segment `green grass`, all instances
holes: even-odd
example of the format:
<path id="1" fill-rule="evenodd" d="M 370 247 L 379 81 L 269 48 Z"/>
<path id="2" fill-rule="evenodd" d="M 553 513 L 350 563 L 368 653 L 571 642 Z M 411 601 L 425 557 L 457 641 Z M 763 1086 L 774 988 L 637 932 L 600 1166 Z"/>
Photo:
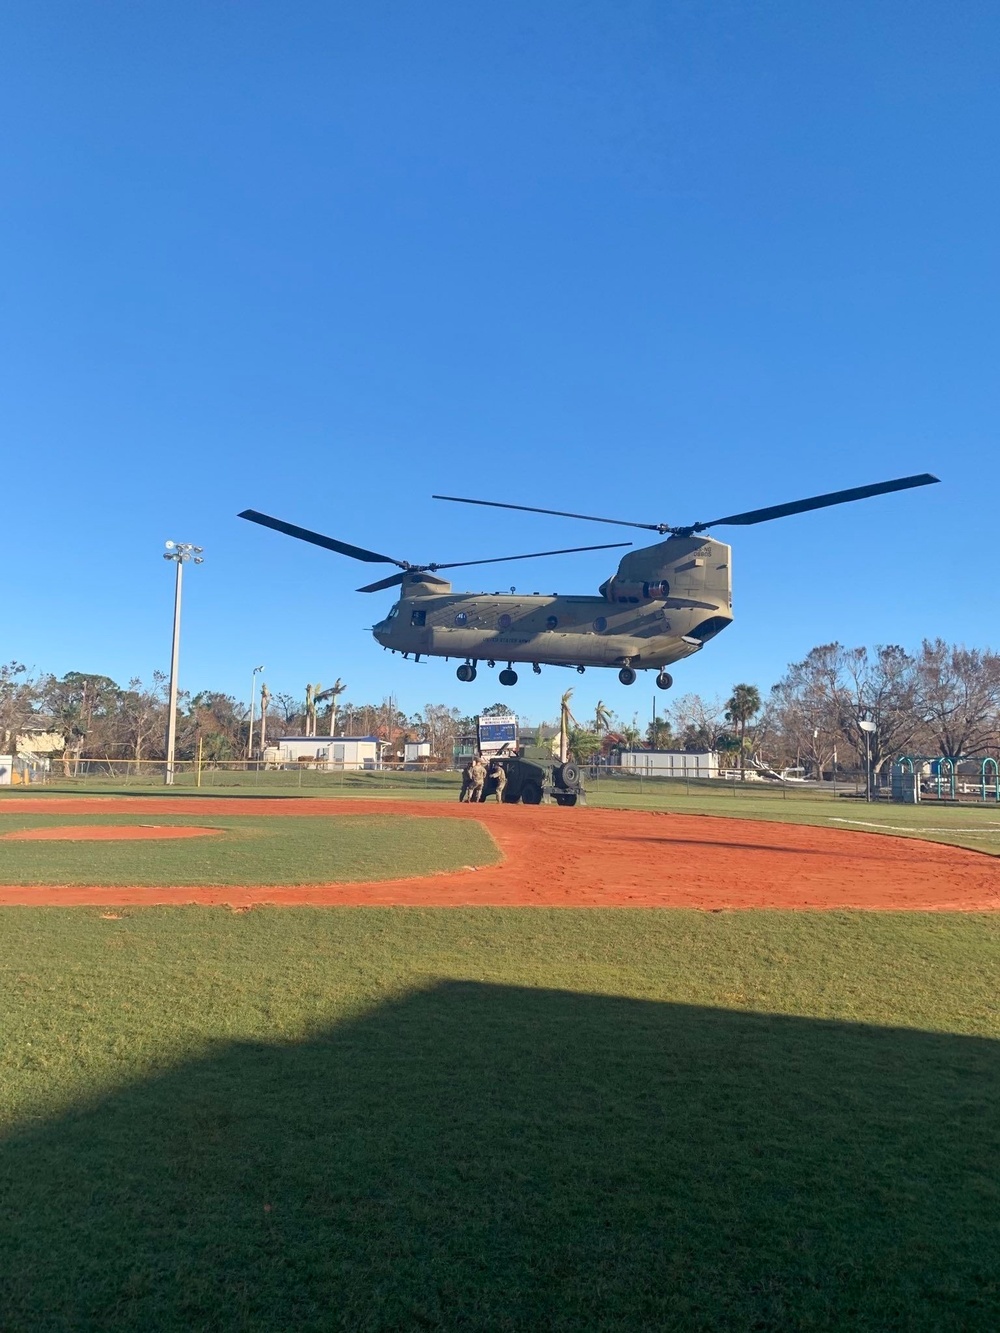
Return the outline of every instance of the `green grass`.
<path id="1" fill-rule="evenodd" d="M 1000 918 L 992 916 L 612 911 L 170 910 L 8 909 L 1 912 L 0 1219 L 4 1333 L 80 1330 L 539 1330 L 995 1330 L 1000 1324 L 996 1255 L 1000 1241 Z"/>
<path id="2" fill-rule="evenodd" d="M 691 783 L 688 791 L 683 783 L 651 783 L 646 779 L 641 786 L 623 787 L 616 782 L 592 784 L 588 790 L 588 804 L 596 807 L 638 809 L 665 809 L 675 812 L 793 823 L 921 838 L 1000 855 L 1000 810 L 995 805 L 961 806 L 922 804 L 918 806 L 835 797 L 830 794 L 752 784 L 729 784 L 722 790 L 707 783 Z"/>
<path id="3" fill-rule="evenodd" d="M 181 840 L 119 842 L 29 841 L 0 841 L 0 883 L 115 886 L 280 885 L 380 880 L 497 863 L 500 854 L 487 831 L 476 821 L 388 816 L 338 816 L 334 819 L 306 816 L 284 819 L 266 816 L 158 816 L 101 813 L 96 802 L 94 815 L 20 814 L 12 804 L 0 811 L 0 833 L 48 826 L 114 824 L 200 825 L 220 829 L 217 835 Z"/>

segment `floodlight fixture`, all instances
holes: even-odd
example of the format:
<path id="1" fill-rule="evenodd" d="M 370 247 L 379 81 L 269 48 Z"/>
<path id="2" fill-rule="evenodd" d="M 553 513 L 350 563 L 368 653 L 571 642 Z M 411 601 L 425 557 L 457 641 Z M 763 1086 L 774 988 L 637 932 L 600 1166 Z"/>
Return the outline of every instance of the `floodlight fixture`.
<path id="1" fill-rule="evenodd" d="M 177 709 L 179 648 L 182 592 L 182 577 L 184 564 L 192 560 L 196 564 L 203 563 L 203 548 L 187 543 L 178 543 L 167 539 L 162 558 L 174 562 L 176 567 L 173 627 L 169 689 L 165 776 L 165 785 L 174 785 Z"/>

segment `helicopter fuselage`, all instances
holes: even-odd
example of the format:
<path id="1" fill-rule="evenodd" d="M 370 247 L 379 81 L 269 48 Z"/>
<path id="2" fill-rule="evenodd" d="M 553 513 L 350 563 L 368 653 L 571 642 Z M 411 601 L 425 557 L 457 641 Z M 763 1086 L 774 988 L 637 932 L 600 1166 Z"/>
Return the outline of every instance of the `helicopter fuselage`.
<path id="1" fill-rule="evenodd" d="M 474 663 L 480 661 L 524 662 L 575 667 L 595 666 L 659 670 L 694 653 L 732 621 L 730 546 L 706 537 L 672 537 L 654 546 L 630 552 L 620 563 L 617 573 L 602 585 L 599 596 L 454 592 L 443 580 L 427 581 L 419 571 L 407 576 L 401 585 L 402 595 L 387 617 L 372 628 L 375 639 L 386 648 L 406 655 L 454 658 Z"/>

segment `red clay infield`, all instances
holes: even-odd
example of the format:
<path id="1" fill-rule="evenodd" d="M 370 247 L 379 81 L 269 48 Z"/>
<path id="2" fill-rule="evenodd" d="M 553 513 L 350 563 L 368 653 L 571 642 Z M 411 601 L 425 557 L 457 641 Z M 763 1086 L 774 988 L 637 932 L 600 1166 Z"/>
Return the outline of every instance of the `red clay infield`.
<path id="1" fill-rule="evenodd" d="M 0 835 L 0 841 L 140 841 L 159 839 L 181 839 L 221 834 L 221 829 L 192 826 L 120 825 L 68 825 L 22 830 Z"/>
<path id="2" fill-rule="evenodd" d="M 383 882 L 275 887 L 137 888 L 0 886 L 0 904 L 108 905 L 205 903 L 245 907 L 256 903 L 361 906 L 463 906 L 773 908 L 988 911 L 1000 909 L 1000 860 L 968 850 L 925 841 L 834 829 L 703 816 L 591 809 L 363 800 L 142 797 L 138 798 L 40 798 L 11 801 L 1 813 L 177 815 L 199 818 L 221 815 L 316 816 L 373 815 L 481 819 L 501 849 L 504 861 L 495 867 Z"/>

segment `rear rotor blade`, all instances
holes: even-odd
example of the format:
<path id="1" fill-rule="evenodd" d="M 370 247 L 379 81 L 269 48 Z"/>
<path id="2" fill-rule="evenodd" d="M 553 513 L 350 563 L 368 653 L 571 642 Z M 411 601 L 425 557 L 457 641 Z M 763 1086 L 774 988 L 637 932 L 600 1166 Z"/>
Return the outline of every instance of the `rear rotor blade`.
<path id="1" fill-rule="evenodd" d="M 445 564 L 435 564 L 429 568 L 437 570 L 514 561 L 526 559 L 597 550 L 630 547 L 633 543 L 611 543 L 534 553 L 460 562 L 452 562 Z"/>
<path id="2" fill-rule="evenodd" d="M 700 522 L 693 525 L 689 531 L 695 533 L 720 525 L 750 525 L 800 513 L 859 500 L 879 495 L 939 482 L 940 479 L 930 474 L 920 474 L 912 476 L 812 497 L 785 504 L 739 513 L 708 522 Z"/>
<path id="3" fill-rule="evenodd" d="M 660 525 L 612 519 L 541 508 L 476 499 L 438 495 L 432 495 L 434 499 L 521 511 L 593 521 L 624 526 L 630 526 L 660 532 Z M 574 548 L 579 550 L 597 548 Z"/>
<path id="4" fill-rule="evenodd" d="M 429 572 L 417 569 L 403 571 L 399 573 L 357 589 L 358 592 L 370 593 L 384 590 L 394 586 L 401 585 L 409 575 L 420 581 L 447 586 L 445 580 L 437 578 Z"/>
<path id="5" fill-rule="evenodd" d="M 405 570 L 407 564 L 391 557 L 349 544 L 250 509 L 240 512 L 239 517 L 301 540 L 364 562 L 391 563 Z"/>

